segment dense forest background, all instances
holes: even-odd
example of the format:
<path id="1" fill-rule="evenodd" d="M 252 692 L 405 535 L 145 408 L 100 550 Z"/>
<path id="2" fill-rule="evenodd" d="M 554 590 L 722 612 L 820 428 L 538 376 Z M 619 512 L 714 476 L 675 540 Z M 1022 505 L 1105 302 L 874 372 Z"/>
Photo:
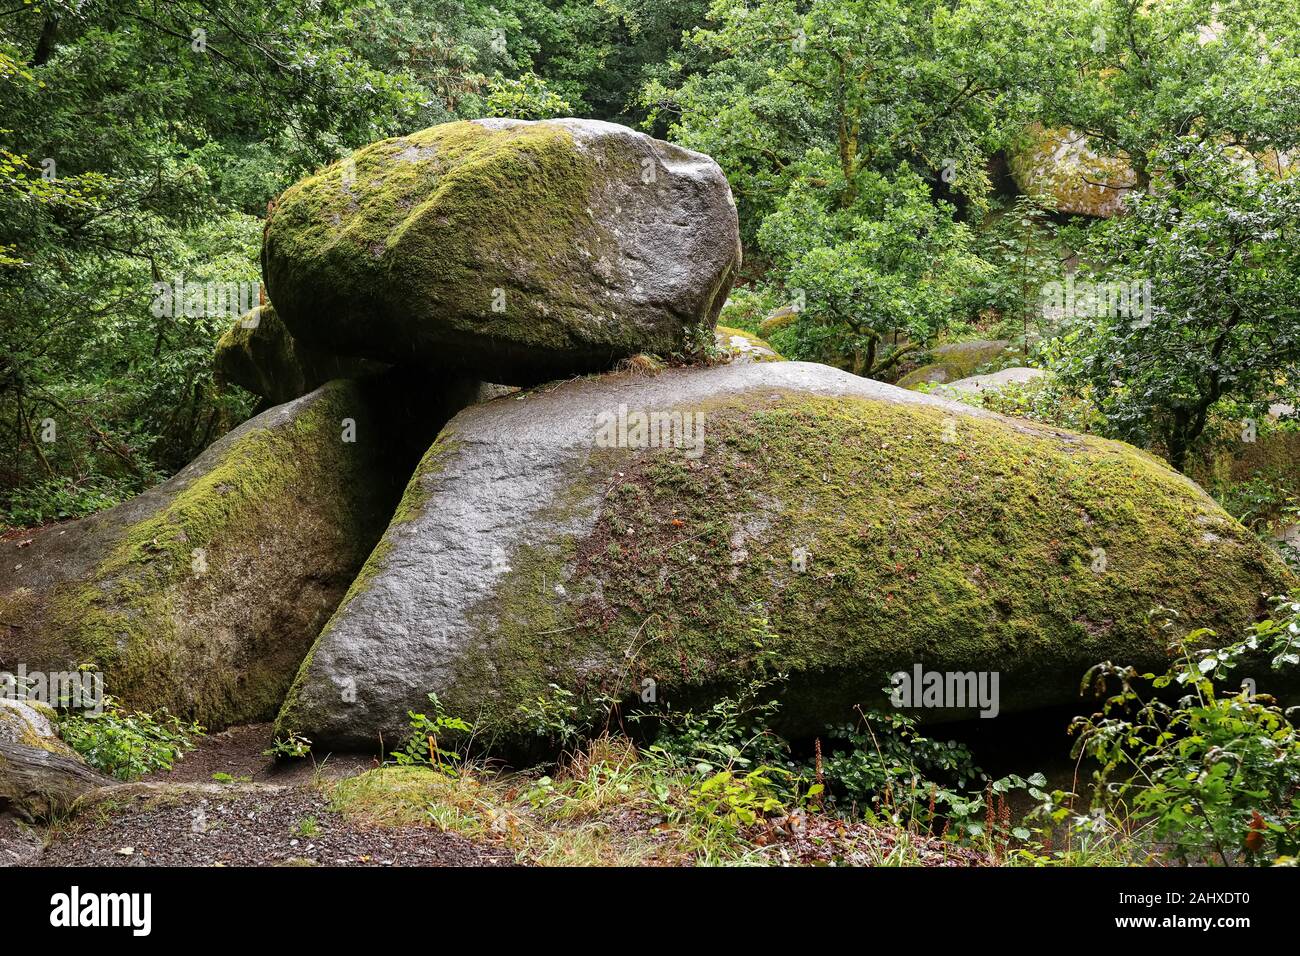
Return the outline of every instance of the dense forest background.
<path id="1" fill-rule="evenodd" d="M 1292 153 L 1300 144 L 1300 8 L 1291 0 L 714 0 L 497 0 L 493 3 L 398 0 L 6 0 L 0 12 L 0 519 L 17 526 L 88 513 L 126 498 L 178 469 L 252 410 L 255 397 L 213 382 L 211 348 L 232 317 L 198 306 L 159 307 L 159 288 L 184 283 L 257 283 L 262 221 L 270 201 L 301 176 L 371 141 L 459 118 L 581 116 L 620 122 L 713 155 L 730 178 L 740 213 L 747 262 L 726 321 L 770 334 L 783 353 L 890 380 L 937 342 L 980 336 L 1015 341 L 1022 363 L 1053 368 L 1057 376 L 1023 413 L 1160 449 L 1179 469 L 1227 423 L 1289 399 L 1300 354 L 1300 187 Z M 1005 160 L 1034 124 L 1083 132 L 1092 151 L 1124 161 L 1127 214 L 1079 220 L 1009 186 Z M 1139 318 L 1092 310 L 1064 316 L 1042 309 L 1042 288 L 1077 269 L 1099 282 L 1149 283 L 1150 307 Z"/>

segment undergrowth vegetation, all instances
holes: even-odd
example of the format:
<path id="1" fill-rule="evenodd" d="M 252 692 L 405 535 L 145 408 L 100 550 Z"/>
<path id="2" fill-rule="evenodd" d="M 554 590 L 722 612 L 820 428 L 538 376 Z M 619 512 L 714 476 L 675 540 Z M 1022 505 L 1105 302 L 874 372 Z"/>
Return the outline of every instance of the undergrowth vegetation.
<path id="1" fill-rule="evenodd" d="M 1225 647 L 1204 629 L 1177 640 L 1168 672 L 1156 674 L 1105 661 L 1084 675 L 1081 690 L 1101 692 L 1101 708 L 1060 729 L 1074 735 L 1075 780 L 1092 778 L 1088 788 L 1051 789 L 1043 773 L 991 775 L 980 768 L 971 746 L 934 736 L 904 711 L 860 710 L 853 723 L 831 727 L 812 741 L 788 742 L 770 728 L 778 722 L 784 675 L 759 677 L 703 710 L 641 710 L 622 716 L 610 701 L 603 723 L 581 723 L 578 702 L 562 691 L 536 707 L 540 733 L 546 724 L 565 749 L 560 759 L 525 770 L 509 770 L 472 752 L 470 723 L 447 715 L 431 696 L 433 715 L 411 713 L 411 737 L 388 765 L 334 785 L 334 806 L 348 816 L 387 826 L 425 825 L 510 846 L 521 861 L 582 865 L 699 864 L 1029 865 L 1292 865 L 1300 838 L 1300 740 L 1291 711 L 1257 687 L 1300 667 L 1300 594 L 1274 599 L 1274 614 Z M 1227 686 L 1233 672 L 1247 676 L 1238 689 Z"/>
<path id="2" fill-rule="evenodd" d="M 203 728 L 196 723 L 182 720 L 164 711 L 153 714 L 129 710 L 109 695 L 97 712 L 75 713 L 60 720 L 59 731 L 64 740 L 94 768 L 124 781 L 130 781 L 152 772 L 172 769 L 176 761 L 196 746 L 196 739 L 203 734 Z"/>

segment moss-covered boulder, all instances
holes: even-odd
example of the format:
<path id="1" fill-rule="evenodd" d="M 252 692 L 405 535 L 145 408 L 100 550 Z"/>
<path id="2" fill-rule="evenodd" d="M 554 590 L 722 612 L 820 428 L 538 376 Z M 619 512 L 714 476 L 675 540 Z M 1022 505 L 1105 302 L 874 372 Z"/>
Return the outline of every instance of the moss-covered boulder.
<path id="1" fill-rule="evenodd" d="M 1122 210 L 1127 194 L 1138 180 L 1125 158 L 1096 151 L 1087 135 L 1068 129 L 1048 129 L 1033 123 L 1017 136 L 1007 155 L 1009 170 L 1021 192 L 1048 205 L 1059 213 L 1107 218 Z"/>
<path id="2" fill-rule="evenodd" d="M 262 265 L 270 296 L 295 339 L 316 349 L 396 363 L 422 362 L 463 370 L 490 381 L 520 385 L 602 369 L 639 352 L 666 353 L 704 349 L 740 261 L 737 216 L 726 179 L 712 159 L 614 124 L 570 119 L 533 122 L 498 119 L 447 124 L 369 146 L 284 192 L 267 224 Z"/>
<path id="3" fill-rule="evenodd" d="M 1300 526 L 1289 506 L 1300 487 L 1300 433 L 1291 422 L 1278 422 L 1279 417 L 1295 414 L 1291 405 L 1276 402 L 1271 405 L 1267 416 L 1253 422 L 1252 427 L 1237 419 L 1212 423 L 1199 451 L 1188 458 L 1187 474 L 1234 510 L 1247 516 L 1243 518 L 1254 530 L 1270 539 L 1293 559 L 1300 558 Z"/>
<path id="4" fill-rule="evenodd" d="M 1183 626 L 1212 625 L 1229 635 L 1256 615 L 1260 593 L 1287 586 L 1281 561 L 1192 482 L 1132 446 L 1032 424 L 805 362 L 772 362 L 579 379 L 464 411 L 446 426 L 421 463 L 396 518 L 305 663 L 278 721 L 327 747 L 372 747 L 404 736 L 408 709 L 422 710 L 433 691 L 448 711 L 512 739 L 527 732 L 525 710 L 553 697 L 552 683 L 581 700 L 638 695 L 652 685 L 659 705 L 705 698 L 759 673 L 790 672 L 786 711 L 790 732 L 815 730 L 876 698 L 889 673 L 914 668 L 999 671 L 1002 712 L 1076 700 L 1081 676 L 1090 665 L 1107 658 L 1154 666 L 1165 659 L 1166 643 L 1147 616 L 1158 605 L 1179 610 Z"/>
<path id="5" fill-rule="evenodd" d="M 213 360 L 215 376 L 220 383 L 232 383 L 262 397 L 271 405 L 281 404 L 302 396 L 331 380 L 377 373 L 384 365 L 369 360 L 338 356 L 303 346 L 289 333 L 271 305 L 258 307 L 236 321 L 217 343 Z"/>
<path id="6" fill-rule="evenodd" d="M 64 672 L 88 663 L 104 673 L 104 690 L 131 706 L 151 710 L 162 706 L 213 728 L 273 717 L 302 659 L 385 528 L 415 464 L 440 425 L 477 394 L 477 382 L 433 394 L 393 374 L 360 381 L 335 381 L 293 402 L 266 411 L 229 433 L 169 481 L 113 509 L 79 520 L 36 529 L 22 539 L 5 541 L 0 552 L 0 671 Z"/>
<path id="7" fill-rule="evenodd" d="M 760 335 L 769 336 L 798 322 L 799 309 L 791 305 L 785 305 L 774 310 L 764 318 L 759 327 Z"/>
<path id="8" fill-rule="evenodd" d="M 897 382 L 898 387 L 911 388 L 925 384 L 942 384 L 970 377 L 983 367 L 1003 363 L 1016 357 L 1011 354 L 1012 342 L 1005 340 L 968 340 L 938 345 L 930 351 L 930 362 L 903 375 Z"/>
<path id="9" fill-rule="evenodd" d="M 732 363 L 742 363 L 784 361 L 783 357 L 768 343 L 759 337 L 741 329 L 718 326 L 714 331 L 716 350 L 721 353 Z"/>

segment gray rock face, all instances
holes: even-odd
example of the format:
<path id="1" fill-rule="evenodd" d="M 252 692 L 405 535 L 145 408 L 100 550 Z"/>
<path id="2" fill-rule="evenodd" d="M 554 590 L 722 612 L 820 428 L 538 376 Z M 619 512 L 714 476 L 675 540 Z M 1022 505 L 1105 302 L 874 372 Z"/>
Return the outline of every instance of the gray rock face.
<path id="1" fill-rule="evenodd" d="M 933 668 L 1002 670 L 1003 710 L 1074 700 L 1083 669 L 1101 659 L 1162 660 L 1165 640 L 1150 631 L 1145 613 L 1155 604 L 1174 602 L 1191 622 L 1218 621 L 1228 634 L 1252 615 L 1258 591 L 1280 585 L 1286 573 L 1275 557 L 1192 483 L 1130 446 L 1035 425 L 809 363 L 775 362 L 600 376 L 533 390 L 467 409 L 450 421 L 417 470 L 397 515 L 301 669 L 278 720 L 280 733 L 297 730 L 323 749 L 396 747 L 407 733 L 407 710 L 428 711 L 427 693 L 435 692 L 448 712 L 479 724 L 482 739 L 526 735 L 526 707 L 557 685 L 584 699 L 598 693 L 627 698 L 653 680 L 660 699 L 679 703 L 740 682 L 758 663 L 792 673 L 790 717 L 804 731 L 847 716 L 849 706 L 875 697 L 886 675 L 920 661 Z M 1108 573 L 1089 569 L 1098 547 L 1109 557 Z M 1166 528 L 1169 541 L 1152 541 L 1152 527 Z M 756 619 L 770 632 L 755 642 Z"/>
<path id="2" fill-rule="evenodd" d="M 372 145 L 285 191 L 269 221 L 262 255 L 266 284 L 278 312 L 298 342 L 334 354 L 355 355 L 398 364 L 423 363 L 455 369 L 489 381 L 520 385 L 604 369 L 633 354 L 689 351 L 705 345 L 740 262 L 738 221 L 727 181 L 712 159 L 614 124 L 577 118 L 533 122 L 495 119 L 447 124 Z"/>
<path id="3" fill-rule="evenodd" d="M 1047 374 L 1043 369 L 1024 367 L 1014 367 L 987 374 L 971 376 L 938 386 L 933 392 L 940 395 L 977 394 L 989 391 L 998 391 L 1009 385 L 1022 385 L 1042 378 Z"/>

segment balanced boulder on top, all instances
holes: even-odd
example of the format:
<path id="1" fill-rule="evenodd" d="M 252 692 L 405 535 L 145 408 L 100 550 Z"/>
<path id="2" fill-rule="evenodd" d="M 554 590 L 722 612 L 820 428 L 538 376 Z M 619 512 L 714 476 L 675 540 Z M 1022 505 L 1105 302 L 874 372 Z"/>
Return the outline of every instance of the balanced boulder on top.
<path id="1" fill-rule="evenodd" d="M 284 192 L 268 223 L 263 250 L 263 269 L 269 293 L 289 330 L 305 346 L 399 364 L 417 363 L 457 369 L 502 384 L 527 384 L 608 368 L 619 359 L 643 352 L 666 354 L 706 348 L 740 260 L 738 223 L 727 180 L 713 159 L 614 124 L 572 119 L 531 122 L 501 119 L 447 124 L 369 146 Z"/>

